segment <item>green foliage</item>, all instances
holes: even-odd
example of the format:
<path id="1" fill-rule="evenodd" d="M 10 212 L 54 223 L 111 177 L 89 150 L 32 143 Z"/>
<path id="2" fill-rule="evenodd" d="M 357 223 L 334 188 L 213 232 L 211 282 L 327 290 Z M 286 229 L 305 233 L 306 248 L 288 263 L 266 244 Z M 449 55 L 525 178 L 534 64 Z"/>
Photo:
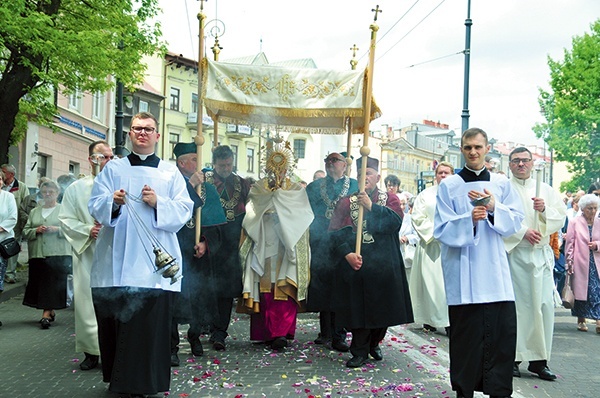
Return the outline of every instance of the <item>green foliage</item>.
<path id="1" fill-rule="evenodd" d="M 540 90 L 539 102 L 544 112 L 547 123 L 535 125 L 534 130 L 538 137 L 542 137 L 554 151 L 556 160 L 567 162 L 569 171 L 573 176 L 572 180 L 561 184 L 561 190 L 569 190 L 573 192 L 580 188 L 586 190 L 592 181 L 600 176 L 600 19 L 591 25 L 591 33 L 573 38 L 571 52 L 565 49 L 562 61 L 548 58 L 548 64 L 550 68 L 550 92 Z"/>
<path id="2" fill-rule="evenodd" d="M 43 124 L 49 125 L 56 110 L 50 111 L 54 104 L 45 100 L 51 87 L 60 87 L 66 94 L 78 90 L 93 92 L 111 90 L 117 78 L 130 88 L 144 79 L 145 67 L 141 62 L 141 57 L 164 51 L 159 23 L 155 21 L 158 11 L 158 0 L 2 0 L 0 6 L 0 118 L 0 147 L 20 141 L 26 128 L 26 119 L 33 117 Z M 11 129 L 5 133 L 7 123 Z"/>

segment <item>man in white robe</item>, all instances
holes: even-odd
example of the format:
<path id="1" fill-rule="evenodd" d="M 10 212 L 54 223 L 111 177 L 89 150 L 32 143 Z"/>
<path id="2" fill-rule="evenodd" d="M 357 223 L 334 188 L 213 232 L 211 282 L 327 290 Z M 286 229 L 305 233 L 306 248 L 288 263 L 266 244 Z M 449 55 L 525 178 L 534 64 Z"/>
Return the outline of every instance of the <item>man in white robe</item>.
<path id="1" fill-rule="evenodd" d="M 520 229 L 524 215 L 519 197 L 504 175 L 491 173 L 485 168 L 484 159 L 490 148 L 486 133 L 477 127 L 464 131 L 461 140 L 461 150 L 467 163 L 459 173 L 443 180 L 438 189 L 434 226 L 434 237 L 442 243 L 442 264 L 447 301 L 449 306 L 450 334 L 450 377 L 453 390 L 457 392 L 457 397 L 473 398 L 474 391 L 480 391 L 493 397 L 509 397 L 512 393 L 512 373 L 516 343 L 516 314 L 513 289 L 507 255 L 502 237 L 512 235 Z"/>
<path id="2" fill-rule="evenodd" d="M 132 118 L 129 136 L 132 143 L 132 153 L 126 157 L 109 162 L 95 180 L 88 208 L 92 216 L 103 226 L 98 237 L 91 273 L 92 294 L 97 318 L 103 375 L 111 392 L 136 396 L 153 395 L 170 389 L 170 340 L 173 294 L 180 291 L 182 281 L 169 277 L 169 271 L 175 272 L 175 263 L 182 267 L 181 254 L 176 234 L 192 216 L 193 203 L 189 196 L 184 179 L 176 166 L 160 160 L 153 152 L 159 138 L 156 117 L 143 111 Z M 172 258 L 175 262 L 160 262 L 162 272 L 157 272 L 155 252 Z M 175 276 L 182 274 L 180 268 Z"/>
<path id="3" fill-rule="evenodd" d="M 525 219 L 520 230 L 516 234 L 504 238 L 508 254 L 514 289 L 517 314 L 517 345 L 513 376 L 520 377 L 519 362 L 529 361 L 528 370 L 544 380 L 555 380 L 556 376 L 548 367 L 547 362 L 550 358 L 554 325 L 554 282 L 553 277 L 554 255 L 549 243 L 551 234 L 558 231 L 563 227 L 566 215 L 566 208 L 559 194 L 547 184 L 532 178 L 531 174 L 534 164 L 531 152 L 526 147 L 518 147 L 511 152 L 509 157 L 512 176 L 510 180 L 514 190 L 519 194 L 525 213 Z M 541 192 L 535 192 L 538 186 Z"/>
<path id="4" fill-rule="evenodd" d="M 280 351 L 286 348 L 288 338 L 294 339 L 297 311 L 300 304 L 306 300 L 309 281 L 310 265 L 309 227 L 314 217 L 305 189 L 301 185 L 291 182 L 289 177 L 293 163 L 293 154 L 282 144 L 268 144 L 266 168 L 267 176 L 253 185 L 250 191 L 245 217 L 242 224 L 247 237 L 240 249 L 240 256 L 244 268 L 242 300 L 240 308 L 251 313 L 251 340 L 264 342 L 271 345 L 272 350 Z M 274 158 L 285 159 L 283 168 L 279 163 L 269 161 Z"/>
<path id="5" fill-rule="evenodd" d="M 454 174 L 454 167 L 449 162 L 440 162 L 435 170 L 436 185 L 428 188 L 423 191 L 416 197 L 411 216 L 412 225 L 419 237 L 413 262 L 409 285 L 413 307 L 415 323 L 423 324 L 424 330 L 434 332 L 439 328 L 449 328 L 448 309 L 446 299 L 441 261 L 441 250 L 440 243 L 433 237 L 436 197 L 439 184 L 445 178 Z"/>
<path id="6" fill-rule="evenodd" d="M 90 279 L 93 257 L 97 237 L 102 225 L 97 223 L 90 214 L 87 206 L 91 195 L 94 178 L 114 156 L 112 150 L 106 141 L 95 141 L 89 147 L 89 156 L 88 160 L 92 168 L 92 174 L 76 181 L 65 190 L 59 217 L 65 238 L 73 248 L 73 273 L 76 351 L 85 353 L 85 359 L 80 365 L 81 370 L 89 370 L 94 368 L 98 365 L 100 352 L 98 341 L 97 323 L 93 306 Z"/>

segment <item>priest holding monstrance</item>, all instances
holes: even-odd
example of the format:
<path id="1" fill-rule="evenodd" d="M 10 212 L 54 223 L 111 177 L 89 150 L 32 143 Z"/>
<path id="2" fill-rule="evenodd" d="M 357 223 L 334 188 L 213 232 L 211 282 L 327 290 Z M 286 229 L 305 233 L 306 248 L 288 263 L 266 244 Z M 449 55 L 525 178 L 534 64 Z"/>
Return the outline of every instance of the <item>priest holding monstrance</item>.
<path id="1" fill-rule="evenodd" d="M 243 287 L 243 296 L 237 309 L 251 314 L 251 340 L 269 344 L 272 349 L 278 351 L 284 350 L 288 344 L 287 339 L 294 339 L 297 311 L 306 299 L 309 280 L 310 264 L 309 227 L 314 218 L 305 189 L 299 184 L 291 181 L 295 160 L 289 144 L 278 136 L 267 142 L 263 161 L 266 176 L 251 187 L 243 225 L 246 238 L 241 245 L 240 254 L 244 268 Z"/>
<path id="2" fill-rule="evenodd" d="M 353 336 L 350 350 L 353 356 L 345 365 L 354 368 L 363 366 L 370 356 L 379 362 L 383 357 L 379 344 L 384 337 L 389 326 L 409 323 L 413 322 L 412 308 L 404 265 L 400 252 L 398 235 L 403 215 L 398 197 L 378 189 L 377 184 L 380 180 L 377 159 L 368 157 L 365 163 L 361 157 L 357 162 L 357 169 L 360 176 L 362 167 L 366 167 L 366 178 L 363 191 L 341 199 L 336 206 L 329 228 L 331 235 L 333 249 L 338 260 L 336 278 L 334 288 L 334 310 L 336 314 L 336 323 L 345 327 L 351 331 Z M 355 250 L 356 234 L 362 235 L 362 249 L 360 255 Z M 357 228 L 359 207 L 363 208 L 363 226 Z"/>

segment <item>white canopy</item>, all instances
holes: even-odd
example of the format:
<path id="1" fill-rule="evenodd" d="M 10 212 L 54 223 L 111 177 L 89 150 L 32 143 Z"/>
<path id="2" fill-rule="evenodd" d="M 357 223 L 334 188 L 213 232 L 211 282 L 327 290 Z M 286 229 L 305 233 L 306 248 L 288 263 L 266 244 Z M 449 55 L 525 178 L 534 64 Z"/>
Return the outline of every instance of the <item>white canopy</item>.
<path id="1" fill-rule="evenodd" d="M 209 60 L 205 58 L 203 62 L 203 102 L 210 117 L 224 123 L 243 124 L 285 129 L 291 132 L 301 131 L 310 133 L 333 134 L 343 134 L 347 132 L 346 122 L 349 117 L 353 118 L 353 133 L 362 133 L 364 105 L 366 94 L 366 71 L 286 68 L 275 66 L 262 66 L 222 63 Z M 381 112 L 373 100 L 371 107 L 371 121 L 380 116 Z"/>

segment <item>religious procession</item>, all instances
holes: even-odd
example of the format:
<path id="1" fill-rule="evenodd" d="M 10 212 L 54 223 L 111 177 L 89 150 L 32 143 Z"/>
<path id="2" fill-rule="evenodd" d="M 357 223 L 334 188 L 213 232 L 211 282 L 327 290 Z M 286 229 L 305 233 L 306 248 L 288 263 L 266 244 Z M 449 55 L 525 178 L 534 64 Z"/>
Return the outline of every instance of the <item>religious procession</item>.
<path id="1" fill-rule="evenodd" d="M 576 319 L 577 331 L 588 332 L 588 318 L 596 322 L 595 332 L 600 334 L 599 223 L 597 215 L 599 188 L 566 202 L 537 176 L 532 154 L 526 147 L 515 148 L 509 155 L 511 179 L 489 166 L 490 139 L 482 128 L 464 130 L 459 143 L 465 166 L 459 169 L 444 160 L 434 166 L 434 185 L 418 193 L 402 192 L 397 175 L 380 176 L 380 159 L 368 150 L 369 123 L 381 113 L 372 96 L 373 65 L 362 71 L 338 72 L 339 91 L 346 94 L 318 110 L 294 98 L 294 86 L 264 88 L 264 96 L 233 89 L 227 77 L 243 75 L 260 82 L 264 70 L 255 66 L 222 64 L 202 58 L 203 88 L 200 107 L 214 120 L 260 126 L 270 131 L 261 149 L 261 179 L 254 180 L 235 173 L 235 155 L 230 145 L 213 145 L 211 159 L 202 159 L 203 134 L 201 122 L 193 142 L 177 142 L 172 148 L 174 163 L 158 157 L 155 151 L 162 133 L 156 114 L 141 111 L 132 117 L 127 136 L 131 153 L 116 157 L 108 141 L 100 140 L 88 145 L 91 174 L 62 185 L 51 180 L 40 181 L 39 193 L 24 197 L 12 166 L 3 164 L 0 176 L 0 238 L 3 242 L 0 285 L 13 283 L 16 254 L 5 242 L 27 241 L 29 274 L 22 304 L 42 311 L 37 328 L 51 331 L 60 320 L 60 312 L 74 303 L 75 352 L 85 355 L 78 367 L 82 371 L 101 370 L 101 381 L 108 384 L 108 394 L 121 397 L 168 396 L 179 367 L 232 349 L 231 327 L 240 316 L 250 321 L 243 341 L 275 356 L 285 353 L 305 338 L 298 323 L 305 313 L 318 318 L 318 336 L 310 343 L 323 348 L 329 356 L 340 355 L 348 371 L 385 368 L 390 328 L 414 324 L 432 337 L 449 341 L 449 383 L 441 395 L 471 398 L 475 396 L 516 397 L 513 384 L 526 371 L 541 381 L 554 382 L 558 378 L 549 365 L 553 343 L 555 308 L 564 304 Z M 362 134 L 362 147 L 330 148 L 310 183 L 303 183 L 295 173 L 297 159 L 292 146 L 280 132 L 299 127 L 313 134 Z M 381 395 L 400 396 L 410 383 L 398 383 Z M 287 77 L 291 70 L 270 68 L 271 79 Z M 565 263 L 562 272 L 554 266 L 561 255 Z M 371 26 L 374 52 L 377 16 Z M 568 208 L 581 209 L 567 221 Z M 310 81 L 312 75 L 303 70 L 302 78 Z M 562 292 L 572 288 L 571 298 Z"/>

